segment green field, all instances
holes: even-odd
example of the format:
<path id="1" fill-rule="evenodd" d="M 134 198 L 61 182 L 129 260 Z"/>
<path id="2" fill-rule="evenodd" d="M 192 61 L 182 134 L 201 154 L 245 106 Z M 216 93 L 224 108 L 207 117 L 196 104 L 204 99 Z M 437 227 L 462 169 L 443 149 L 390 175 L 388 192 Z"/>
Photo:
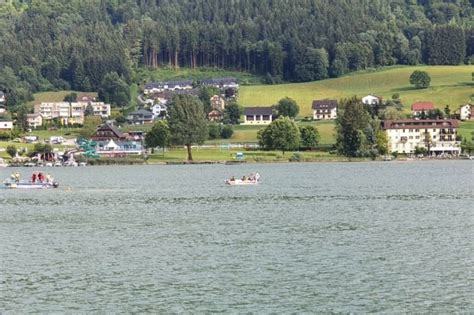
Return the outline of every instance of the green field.
<path id="1" fill-rule="evenodd" d="M 77 95 L 82 94 L 88 95 L 90 96 L 97 97 L 97 93 L 93 92 L 89 92 L 69 91 L 49 91 L 47 92 L 43 92 L 35 93 L 34 96 L 34 100 L 27 103 L 27 105 L 31 106 L 35 104 L 38 104 L 42 102 L 61 102 L 63 101 L 65 96 L 73 92 L 77 94 Z"/>
<path id="2" fill-rule="evenodd" d="M 232 77 L 237 79 L 241 85 L 258 84 L 262 84 L 262 78 L 259 76 L 251 74 L 247 72 L 234 71 L 212 68 L 200 68 L 196 69 L 186 68 L 180 68 L 176 69 L 167 67 L 164 67 L 153 70 L 141 68 L 137 71 L 138 84 L 143 85 L 148 82 L 157 81 L 179 80 L 183 79 L 196 81 L 204 79 L 217 78 Z"/>
<path id="3" fill-rule="evenodd" d="M 244 106 L 269 106 L 278 102 L 281 98 L 288 97 L 295 99 L 300 107 L 300 116 L 312 116 L 311 105 L 314 99 L 338 99 L 354 96 L 362 97 L 368 94 L 374 94 L 388 99 L 395 93 L 399 93 L 405 109 L 408 112 L 412 103 L 418 101 L 432 101 L 436 107 L 442 108 L 449 103 L 452 110 L 457 109 L 461 104 L 466 104 L 474 93 L 474 82 L 472 82 L 472 72 L 474 72 L 474 66 L 416 66 L 414 67 L 405 67 L 387 68 L 382 70 L 371 72 L 356 73 L 340 78 L 304 83 L 273 85 L 242 86 L 239 93 L 239 103 Z M 409 83 L 409 76 L 415 70 L 423 70 L 428 72 L 432 79 L 430 88 L 421 90 L 413 88 Z"/>
<path id="4" fill-rule="evenodd" d="M 470 120 L 472 121 L 467 121 L 461 122 L 460 128 L 458 130 L 458 134 L 460 135 L 465 139 L 472 141 L 472 137 L 473 137 L 472 133 L 474 132 L 474 120 Z"/>

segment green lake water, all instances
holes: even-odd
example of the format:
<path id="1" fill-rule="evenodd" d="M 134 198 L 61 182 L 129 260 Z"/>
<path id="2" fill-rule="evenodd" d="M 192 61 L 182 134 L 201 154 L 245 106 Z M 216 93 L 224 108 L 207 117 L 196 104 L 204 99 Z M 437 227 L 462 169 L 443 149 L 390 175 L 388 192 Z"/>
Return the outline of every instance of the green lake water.
<path id="1" fill-rule="evenodd" d="M 128 312 L 181 313 L 315 313 L 418 312 L 431 313 L 474 312 L 474 161 L 434 161 L 430 162 L 317 163 L 287 164 L 151 166 L 113 166 L 46 169 L 60 182 L 60 189 L 39 191 L 0 190 L 0 313 Z M 256 171 L 260 172 L 262 181 L 258 186 L 226 187 L 223 181 L 233 175 L 240 176 Z M 12 169 L 0 169 L 1 178 L 7 178 Z M 26 176 L 34 169 L 14 169 Z"/>

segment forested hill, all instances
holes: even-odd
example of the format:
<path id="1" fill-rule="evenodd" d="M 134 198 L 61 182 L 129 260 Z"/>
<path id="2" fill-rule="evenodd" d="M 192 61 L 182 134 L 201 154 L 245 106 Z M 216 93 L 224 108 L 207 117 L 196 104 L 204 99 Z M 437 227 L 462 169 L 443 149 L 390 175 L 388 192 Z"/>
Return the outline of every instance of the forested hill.
<path id="1" fill-rule="evenodd" d="M 308 81 L 340 76 L 345 73 L 370 67 L 398 64 L 460 64 L 474 60 L 473 0 L 151 0 L 0 0 L 0 89 L 8 93 L 10 105 L 21 103 L 32 92 L 51 89 L 98 90 L 106 73 L 115 72 L 127 83 L 134 81 L 134 71 L 139 67 L 216 67 L 254 72 L 265 75 L 269 82 L 290 81 Z"/>

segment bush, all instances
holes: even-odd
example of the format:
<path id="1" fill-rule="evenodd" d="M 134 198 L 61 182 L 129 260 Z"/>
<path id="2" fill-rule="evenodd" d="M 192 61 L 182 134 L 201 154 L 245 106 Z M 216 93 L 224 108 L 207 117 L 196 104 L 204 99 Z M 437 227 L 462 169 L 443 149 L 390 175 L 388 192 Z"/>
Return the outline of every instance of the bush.
<path id="1" fill-rule="evenodd" d="M 16 146 L 12 145 L 8 145 L 6 149 L 6 151 L 12 158 L 16 156 L 17 152 L 17 150 Z"/>
<path id="2" fill-rule="evenodd" d="M 220 125 L 216 123 L 213 123 L 209 124 L 209 139 L 218 139 L 221 134 L 221 125 Z"/>
<path id="3" fill-rule="evenodd" d="M 234 132 L 234 131 L 231 125 L 226 125 L 221 129 L 220 134 L 220 136 L 224 139 L 230 139 L 232 136 Z"/>
<path id="4" fill-rule="evenodd" d="M 293 154 L 289 159 L 290 162 L 300 162 L 304 160 L 304 158 L 302 154 L 297 152 L 295 153 L 293 153 Z"/>

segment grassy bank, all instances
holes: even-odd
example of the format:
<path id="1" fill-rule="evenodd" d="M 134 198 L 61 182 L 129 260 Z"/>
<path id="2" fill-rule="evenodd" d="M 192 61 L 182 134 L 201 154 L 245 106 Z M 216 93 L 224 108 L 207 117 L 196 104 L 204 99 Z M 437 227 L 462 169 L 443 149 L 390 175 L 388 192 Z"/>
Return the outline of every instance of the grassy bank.
<path id="1" fill-rule="evenodd" d="M 471 75 L 473 66 L 415 66 L 411 67 L 404 67 L 388 68 L 372 72 L 355 73 L 340 78 L 304 83 L 273 85 L 241 86 L 239 100 L 243 106 L 268 106 L 287 96 L 295 99 L 300 106 L 300 116 L 312 116 L 311 106 L 313 99 L 339 99 L 356 95 L 361 97 L 371 93 L 381 96 L 385 99 L 391 98 L 394 93 L 399 93 L 406 112 L 408 112 L 412 103 L 418 101 L 431 101 L 439 108 L 443 108 L 446 104 L 450 105 L 452 110 L 469 101 L 470 97 L 474 92 L 474 86 Z M 413 88 L 409 83 L 409 77 L 414 70 L 423 70 L 428 72 L 432 79 L 430 88 L 421 90 Z"/>

